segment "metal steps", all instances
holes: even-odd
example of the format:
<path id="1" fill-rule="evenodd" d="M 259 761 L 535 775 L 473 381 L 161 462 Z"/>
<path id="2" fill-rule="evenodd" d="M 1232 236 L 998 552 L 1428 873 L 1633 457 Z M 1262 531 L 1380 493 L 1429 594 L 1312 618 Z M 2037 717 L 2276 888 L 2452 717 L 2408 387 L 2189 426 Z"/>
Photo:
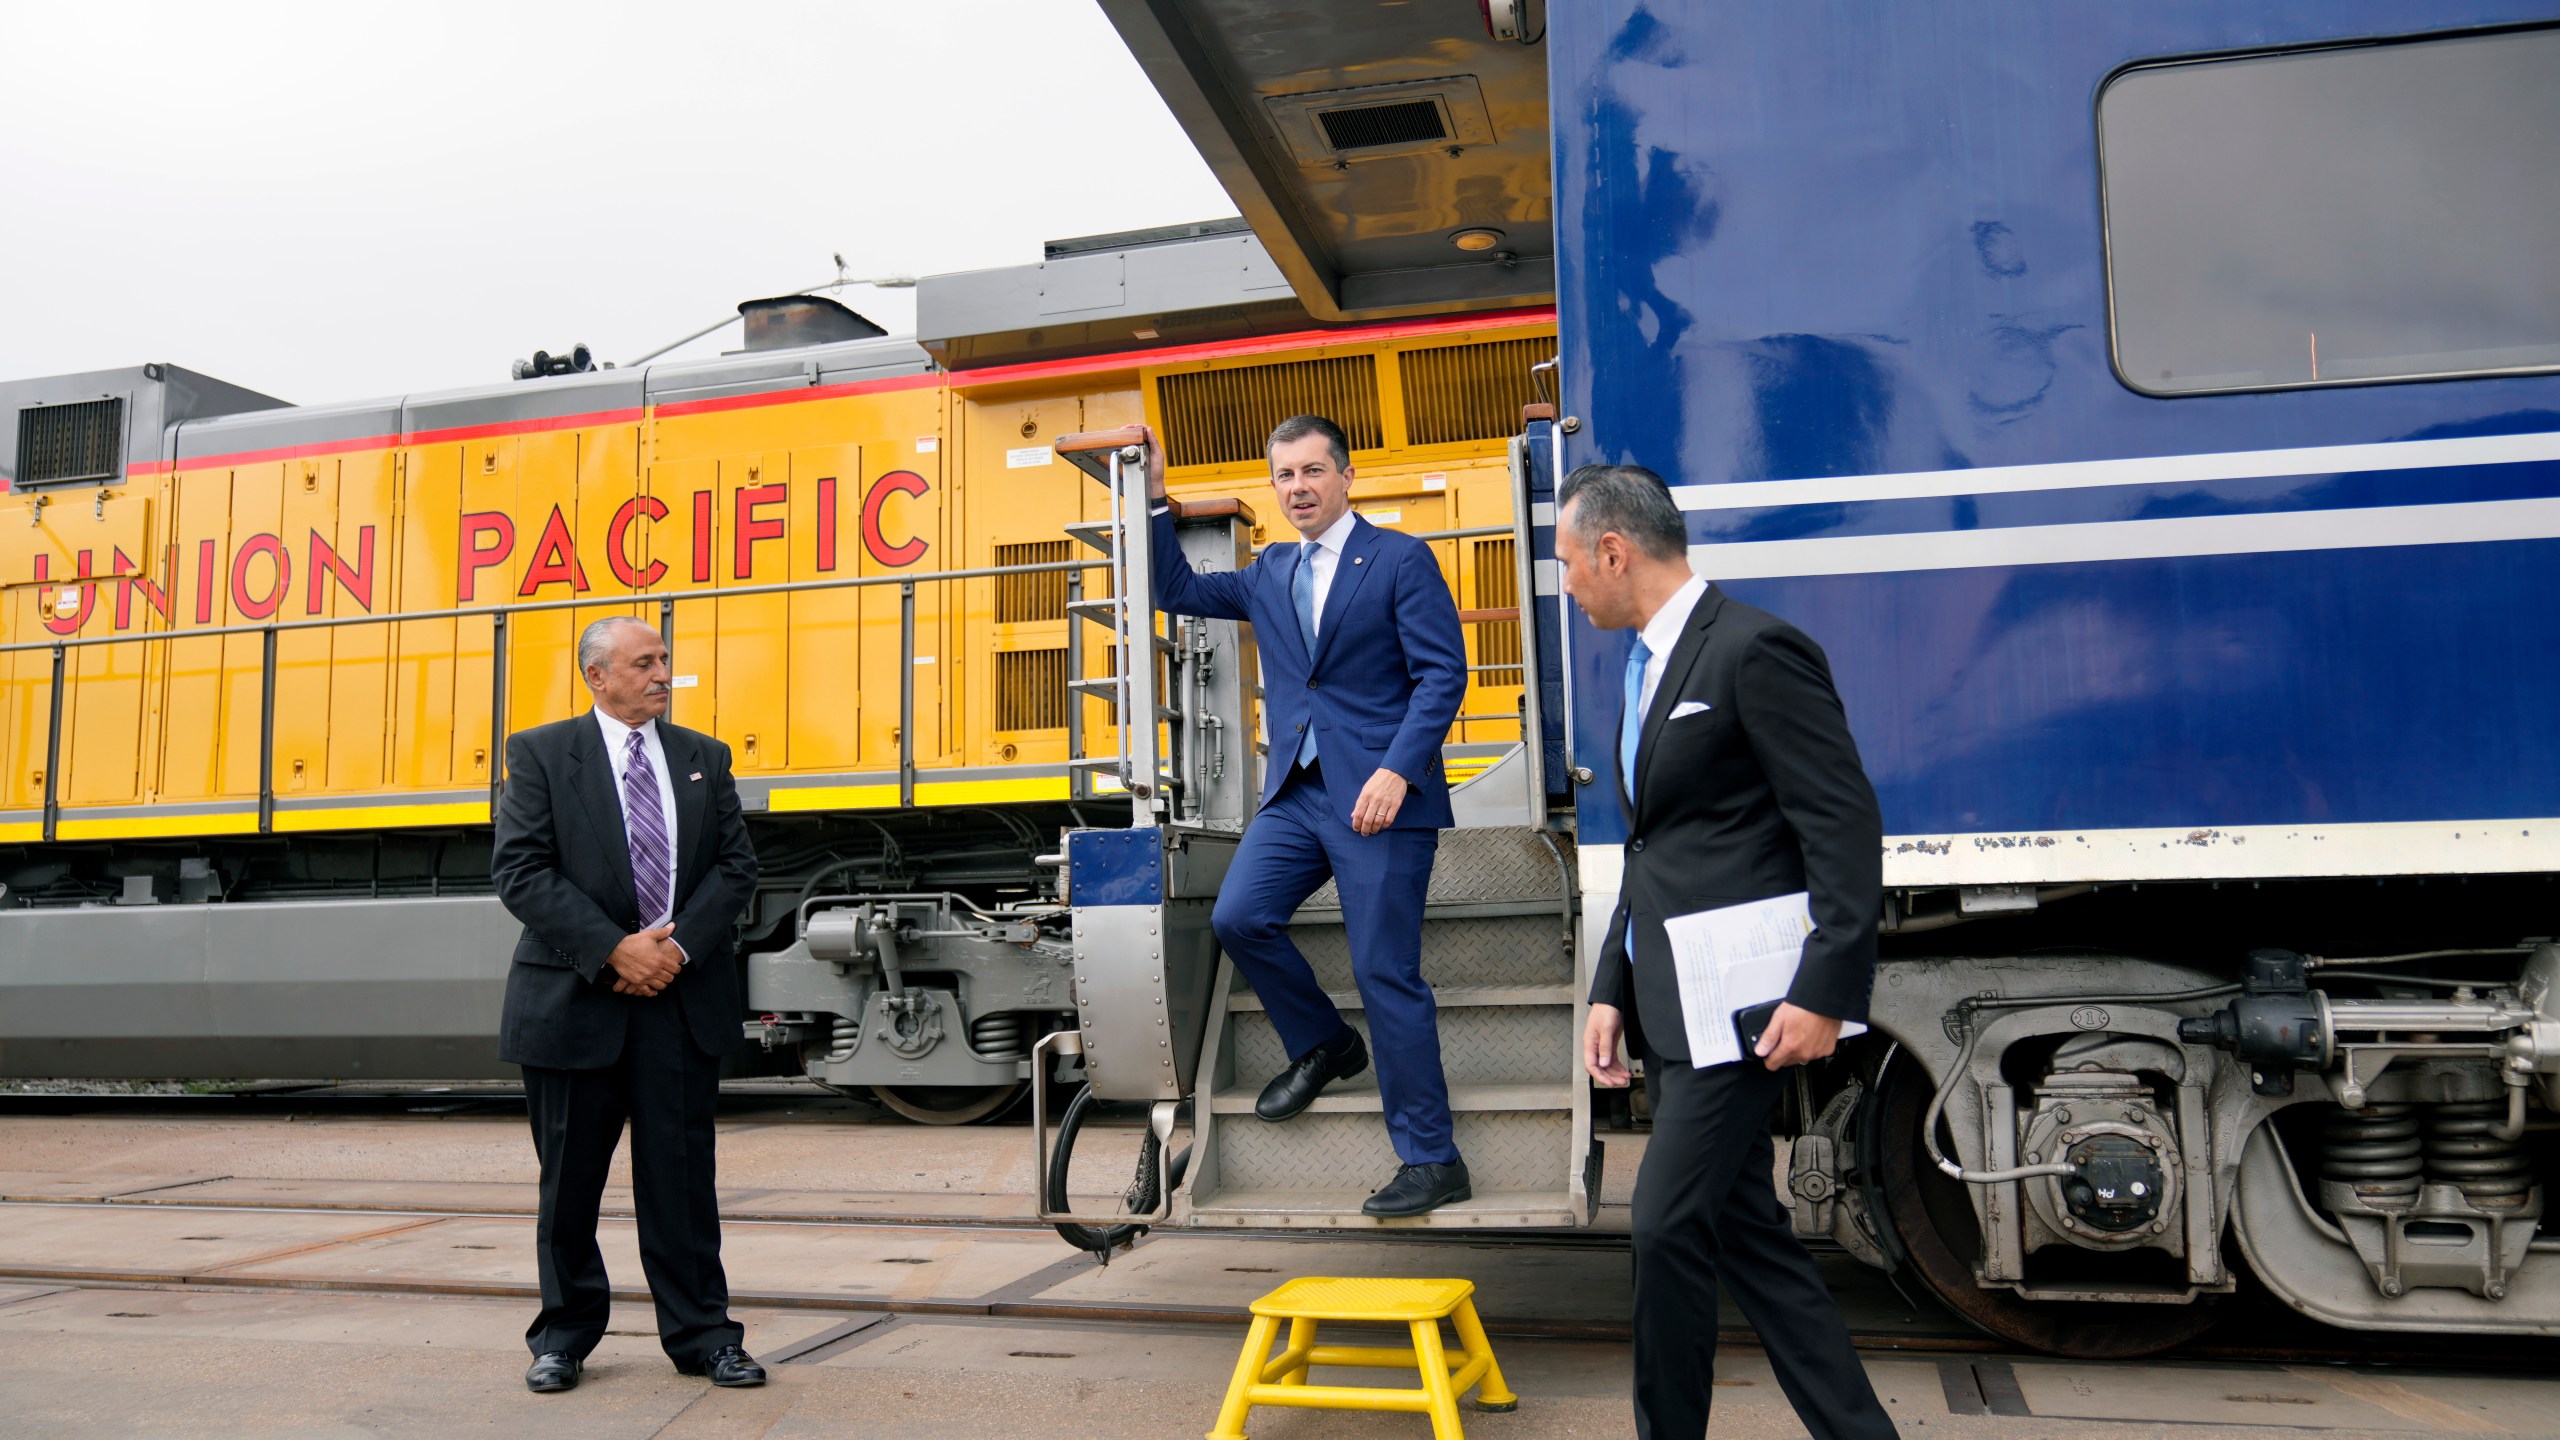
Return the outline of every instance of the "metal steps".
<path id="1" fill-rule="evenodd" d="M 1195 1108 L 1195 1158 L 1189 1183 L 1177 1199 L 1184 1224 L 1267 1228 L 1480 1228 L 1579 1224 L 1591 1213 L 1588 1094 L 1576 1060 L 1579 984 L 1570 936 L 1575 901 L 1568 841 L 1524 827 L 1443 831 L 1424 922 L 1422 972 L 1434 989 L 1457 1144 L 1469 1167 L 1475 1198 L 1410 1220 L 1380 1221 L 1359 1211 L 1368 1194 L 1393 1176 L 1397 1163 L 1382 1120 L 1376 1065 L 1327 1089 L 1302 1115 L 1274 1126 L 1251 1113 L 1257 1092 L 1290 1058 L 1258 998 L 1221 962 L 1222 1004 L 1212 1017 Z M 1353 1028 L 1368 1032 L 1337 900 L 1329 884 L 1294 917 L 1292 936 Z"/>

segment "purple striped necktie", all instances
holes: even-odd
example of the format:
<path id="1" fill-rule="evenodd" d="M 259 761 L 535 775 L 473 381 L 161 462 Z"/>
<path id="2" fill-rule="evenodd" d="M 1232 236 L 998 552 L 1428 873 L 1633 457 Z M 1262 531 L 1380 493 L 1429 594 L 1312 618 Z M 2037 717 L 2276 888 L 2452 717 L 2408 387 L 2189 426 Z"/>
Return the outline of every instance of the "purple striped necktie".
<path id="1" fill-rule="evenodd" d="M 644 927 L 655 924 L 668 909 L 672 871 L 671 848 L 657 779 L 640 731 L 634 730 L 629 733 L 623 791 L 627 833 L 640 921 Z"/>

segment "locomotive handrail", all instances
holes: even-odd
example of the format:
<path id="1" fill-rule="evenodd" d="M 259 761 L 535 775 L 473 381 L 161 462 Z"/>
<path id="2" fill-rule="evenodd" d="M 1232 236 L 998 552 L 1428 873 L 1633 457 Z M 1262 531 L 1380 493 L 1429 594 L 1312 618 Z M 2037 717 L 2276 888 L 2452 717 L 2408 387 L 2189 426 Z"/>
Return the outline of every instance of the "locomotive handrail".
<path id="1" fill-rule="evenodd" d="M 900 587 L 900 660 L 899 789 L 902 808 L 914 805 L 914 601 L 916 585 L 1031 573 L 1068 572 L 1072 589 L 1085 570 L 1107 567 L 1106 560 L 1071 560 L 938 571 L 917 575 L 858 576 L 681 591 L 633 593 L 383 614 L 326 617 L 0 644 L 0 654 L 47 650 L 52 657 L 41 839 L 59 839 L 62 726 L 68 651 L 95 646 L 160 643 L 251 634 L 261 636 L 258 834 L 273 834 L 275 809 L 274 750 L 279 635 L 290 632 L 488 616 L 491 622 L 490 814 L 493 822 L 503 793 L 507 708 L 507 623 L 514 615 L 658 603 L 660 635 L 672 646 L 675 608 L 681 601 L 895 586 Z"/>
<path id="2" fill-rule="evenodd" d="M 668 607 L 685 601 L 744 598 L 764 595 L 989 578 L 1020 574 L 1107 569 L 1107 559 L 1042 562 L 928 572 L 911 575 L 832 577 L 827 579 L 676 591 L 639 591 L 617 596 L 591 596 L 410 612 L 312 618 L 256 624 L 241 624 L 0 644 L 0 654 L 128 643 L 140 643 L 332 628 L 369 624 L 387 624 L 639 604 L 654 601 Z M 67 580 L 51 588 L 69 588 L 76 583 L 105 584 L 119 577 L 108 576 L 77 582 Z"/>
<path id="3" fill-rule="evenodd" d="M 915 587 L 920 583 L 943 583 L 1042 573 L 1066 573 L 1073 599 L 1080 598 L 1085 572 L 1114 569 L 1110 557 L 943 570 L 918 574 L 832 577 L 817 580 L 575 597 L 378 614 L 326 617 L 0 643 L 0 655 L 44 651 L 52 655 L 41 839 L 58 839 L 63 716 L 68 652 L 75 649 L 256 635 L 261 638 L 258 834 L 272 834 L 276 807 L 273 766 L 280 635 L 348 627 L 488 617 L 491 622 L 490 808 L 493 820 L 503 791 L 508 669 L 506 636 L 509 619 L 515 615 L 658 603 L 660 635 L 672 646 L 675 607 L 683 602 L 898 586 L 900 591 L 899 794 L 902 808 L 915 804 L 914 705 Z M 1506 532 L 1510 527 L 1472 527 L 1438 532 L 1415 532 L 1415 539 L 1436 540 Z M 1069 743 L 1071 759 L 1082 746 L 1081 705 L 1070 705 Z M 1070 627 L 1071 658 L 1081 667 L 1080 636 Z M 78 584 L 102 585 L 115 576 L 53 585 L 58 590 Z"/>

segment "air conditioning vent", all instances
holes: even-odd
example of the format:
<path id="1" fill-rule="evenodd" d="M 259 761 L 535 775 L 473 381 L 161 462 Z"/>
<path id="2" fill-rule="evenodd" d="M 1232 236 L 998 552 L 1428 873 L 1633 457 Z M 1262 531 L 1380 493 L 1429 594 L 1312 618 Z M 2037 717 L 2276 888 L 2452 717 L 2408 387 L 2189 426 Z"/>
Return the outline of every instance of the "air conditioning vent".
<path id="1" fill-rule="evenodd" d="M 1496 143 L 1497 136 L 1478 81 L 1473 76 L 1459 75 L 1434 79 L 1266 97 L 1264 103 L 1276 133 L 1299 164 L 1330 168 L 1337 163 L 1447 147 L 1466 149 Z"/>
<path id="2" fill-rule="evenodd" d="M 1437 103 L 1419 100 L 1388 104 L 1344 108 L 1315 112 L 1330 147 L 1337 152 L 1447 140 L 1450 130 Z"/>
<path id="3" fill-rule="evenodd" d="M 1554 355 L 1557 342 L 1551 337 L 1523 338 L 1402 351 L 1399 361 L 1409 443 L 1416 446 L 1504 438 L 1519 432 L 1521 407 L 1537 400 L 1531 367 Z"/>
<path id="4" fill-rule="evenodd" d="M 1163 375 L 1157 382 L 1169 466 L 1232 464 L 1261 461 L 1269 432 L 1283 419 L 1300 414 L 1324 415 L 1342 427 L 1355 452 L 1384 446 L 1374 355 L 1360 354 Z"/>
<path id="5" fill-rule="evenodd" d="M 122 479 L 122 398 L 108 398 L 90 401 L 24 408 L 19 413 L 16 483 L 21 487 L 58 483 L 111 481 Z"/>
<path id="6" fill-rule="evenodd" d="M 1066 728 L 1069 703 L 1067 648 L 998 652 L 995 656 L 994 728 L 999 732 Z"/>
<path id="7" fill-rule="evenodd" d="M 995 576 L 995 623 L 1004 624 L 1064 620 L 1068 593 L 1068 571 Z M 1070 561 L 1070 542 L 1062 540 L 999 545 L 993 546 L 993 564 L 998 567 Z"/>

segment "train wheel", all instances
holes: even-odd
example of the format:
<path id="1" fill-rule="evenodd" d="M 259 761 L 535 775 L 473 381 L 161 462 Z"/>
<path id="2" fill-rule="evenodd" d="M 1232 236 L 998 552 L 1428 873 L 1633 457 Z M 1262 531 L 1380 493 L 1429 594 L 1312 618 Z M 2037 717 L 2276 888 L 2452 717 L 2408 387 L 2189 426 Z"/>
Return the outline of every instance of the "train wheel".
<path id="1" fill-rule="evenodd" d="M 1982 1251 L 1980 1228 L 1964 1183 L 1945 1176 L 1927 1162 L 1920 1129 L 1932 1094 L 1932 1083 L 1916 1063 L 1888 1064 L 1877 1098 L 1882 1198 L 1887 1219 L 1916 1277 L 1949 1309 L 1994 1337 L 2051 1354 L 2094 1360 L 2130 1359 L 2156 1354 L 2196 1338 L 2216 1322 L 2215 1296 L 2203 1296 L 2188 1304 L 2113 1304 L 2031 1301 L 2010 1291 L 1985 1290 L 1975 1283 L 1974 1266 Z"/>
<path id="2" fill-rule="evenodd" d="M 916 1123 L 937 1126 L 958 1126 L 979 1123 L 1000 1114 L 1025 1092 L 1027 1082 L 1008 1085 L 982 1086 L 872 1086 L 872 1093 L 890 1110 Z"/>

